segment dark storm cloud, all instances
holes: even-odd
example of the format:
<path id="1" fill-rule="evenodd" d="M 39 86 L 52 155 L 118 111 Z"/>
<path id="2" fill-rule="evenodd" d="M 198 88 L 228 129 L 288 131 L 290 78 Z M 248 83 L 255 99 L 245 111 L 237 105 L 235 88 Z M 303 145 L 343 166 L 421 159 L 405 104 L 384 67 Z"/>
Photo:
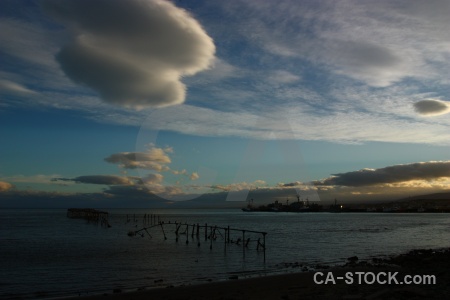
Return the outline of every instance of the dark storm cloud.
<path id="1" fill-rule="evenodd" d="M 394 183 L 415 180 L 430 180 L 445 177 L 450 177 L 450 161 L 433 161 L 429 162 L 422 162 L 409 164 L 389 166 L 387 167 L 376 169 L 365 169 L 344 173 L 335 174 L 331 177 L 327 178 L 323 180 L 314 182 L 315 185 L 327 185 L 350 186 L 356 187 L 363 186 Z"/>
<path id="2" fill-rule="evenodd" d="M 88 175 L 84 176 L 80 176 L 75 178 L 56 178 L 51 180 L 54 181 L 71 181 L 79 183 L 93 184 L 112 185 L 132 185 L 133 183 L 134 182 L 130 179 L 131 178 L 112 175 Z"/>

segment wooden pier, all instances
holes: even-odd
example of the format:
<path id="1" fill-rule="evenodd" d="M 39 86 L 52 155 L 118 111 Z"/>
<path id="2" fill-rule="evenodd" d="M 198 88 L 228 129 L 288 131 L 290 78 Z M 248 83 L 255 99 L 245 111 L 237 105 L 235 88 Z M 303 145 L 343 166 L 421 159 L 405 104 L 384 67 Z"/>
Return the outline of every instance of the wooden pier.
<path id="1" fill-rule="evenodd" d="M 150 215 L 144 217 L 143 223 L 149 225 L 149 226 L 134 230 L 128 232 L 128 236 L 132 237 L 138 235 L 144 237 L 146 233 L 151 238 L 150 230 L 160 228 L 166 241 L 168 239 L 166 233 L 165 227 L 172 227 L 175 234 L 175 241 L 179 242 L 181 237 L 186 238 L 185 243 L 196 242 L 199 248 L 203 240 L 208 244 L 210 249 L 212 250 L 214 242 L 219 238 L 223 240 L 225 249 L 233 244 L 242 247 L 243 255 L 249 250 L 251 245 L 254 245 L 257 251 L 263 250 L 264 262 L 266 261 L 266 238 L 267 232 L 233 228 L 229 226 L 225 227 L 205 224 L 201 225 L 198 223 L 191 224 L 167 221 L 161 221 L 160 216 Z M 251 234 L 259 236 L 257 239 L 252 239 L 248 236 Z M 238 235 L 234 235 L 232 239 L 232 233 L 238 233 Z M 133 219 L 137 222 L 137 220 L 134 215 Z M 127 215 L 128 222 L 130 220 Z"/>
<path id="2" fill-rule="evenodd" d="M 89 208 L 69 208 L 67 211 L 67 218 L 83 219 L 87 220 L 89 222 L 94 222 L 98 224 L 99 223 L 103 226 L 107 227 L 111 227 L 109 224 L 108 218 L 109 216 L 108 212 L 101 211 Z"/>

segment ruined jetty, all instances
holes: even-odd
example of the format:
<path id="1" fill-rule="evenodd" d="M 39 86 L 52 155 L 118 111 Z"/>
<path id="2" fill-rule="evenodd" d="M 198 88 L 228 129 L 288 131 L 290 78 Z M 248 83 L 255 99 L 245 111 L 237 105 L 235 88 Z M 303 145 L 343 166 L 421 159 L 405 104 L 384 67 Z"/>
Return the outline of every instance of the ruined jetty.
<path id="1" fill-rule="evenodd" d="M 152 238 L 151 230 L 160 228 L 164 238 L 164 240 L 168 240 L 166 232 L 169 226 L 175 234 L 175 241 L 178 243 L 182 236 L 186 238 L 185 243 L 189 245 L 190 241 L 195 242 L 199 248 L 203 239 L 201 232 L 204 232 L 204 243 L 209 244 L 209 249 L 212 250 L 214 241 L 222 239 L 225 249 L 225 250 L 233 244 L 242 248 L 244 258 L 247 250 L 248 251 L 250 244 L 254 244 L 257 251 L 263 250 L 264 263 L 266 260 L 266 238 L 267 232 L 243 229 L 232 228 L 229 226 L 225 227 L 205 224 L 201 225 L 198 223 L 189 224 L 187 223 L 167 221 L 162 221 L 159 216 L 149 215 L 146 214 L 143 219 L 143 225 L 149 225 L 136 230 L 132 230 L 128 232 L 128 236 L 133 237 L 137 235 L 143 237 L 147 234 L 149 238 Z M 134 214 L 133 218 L 136 224 L 138 221 Z M 127 223 L 129 223 L 130 219 L 127 214 Z"/>
<path id="2" fill-rule="evenodd" d="M 98 210 L 90 208 L 69 208 L 67 211 L 67 217 L 69 218 L 80 219 L 84 219 L 90 222 L 100 223 L 103 226 L 107 227 L 111 227 L 109 224 L 108 218 L 109 216 L 108 212 Z"/>

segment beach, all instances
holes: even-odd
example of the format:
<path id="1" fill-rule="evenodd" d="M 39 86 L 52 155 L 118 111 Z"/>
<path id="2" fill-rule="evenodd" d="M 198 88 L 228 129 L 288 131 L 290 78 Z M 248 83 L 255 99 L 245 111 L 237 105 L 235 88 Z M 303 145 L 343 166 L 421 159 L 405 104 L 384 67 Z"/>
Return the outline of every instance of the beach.
<path id="1" fill-rule="evenodd" d="M 150 299 L 215 299 L 219 300 L 234 299 L 447 299 L 450 292 L 450 249 L 433 250 L 429 249 L 422 249 L 387 258 L 374 258 L 370 261 L 360 261 L 355 257 L 349 258 L 348 263 L 342 266 L 330 268 L 326 266 L 313 271 L 246 279 L 233 278 L 226 281 L 195 285 L 187 285 L 183 286 L 147 289 L 137 291 L 127 292 L 116 290 L 101 295 L 85 296 L 80 298 L 87 300 L 92 299 L 125 299 L 129 300 Z M 354 281 L 349 284 L 350 277 Z M 389 278 L 390 273 L 393 277 Z"/>

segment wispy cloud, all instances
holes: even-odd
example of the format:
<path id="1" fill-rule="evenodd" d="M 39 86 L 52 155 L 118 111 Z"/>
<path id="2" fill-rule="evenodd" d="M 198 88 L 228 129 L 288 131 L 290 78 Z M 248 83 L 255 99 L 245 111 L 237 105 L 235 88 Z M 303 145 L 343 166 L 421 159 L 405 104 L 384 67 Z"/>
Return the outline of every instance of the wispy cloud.
<path id="1" fill-rule="evenodd" d="M 253 182 L 243 182 L 235 183 L 224 185 L 212 185 L 210 188 L 214 190 L 225 191 L 229 192 L 230 191 L 235 191 L 252 190 L 267 186 L 266 182 L 262 180 L 257 180 Z"/>
<path id="2" fill-rule="evenodd" d="M 287 84 L 298 82 L 301 78 L 301 77 L 292 73 L 288 71 L 282 70 L 278 70 L 271 72 L 271 73 L 268 78 L 269 81 L 274 83 Z"/>
<path id="3" fill-rule="evenodd" d="M 47 0 L 43 2 L 45 10 L 57 20 L 65 24 L 71 35 L 70 42 L 63 47 L 57 55 L 57 60 L 68 77 L 77 83 L 84 84 L 97 91 L 104 101 L 122 106 L 140 109 L 149 106 L 164 106 L 182 103 L 185 99 L 185 86 L 180 80 L 181 76 L 191 75 L 208 68 L 214 58 L 215 48 L 212 40 L 205 32 L 199 23 L 186 12 L 169 2 L 160 0 L 148 1 L 109 1 L 99 0 L 86 2 L 69 0 L 59 1 Z"/>
<path id="4" fill-rule="evenodd" d="M 111 186 L 103 192 L 110 195 L 119 196 L 124 196 L 132 198 L 137 197 L 141 197 L 144 199 L 152 200 L 157 199 L 175 199 L 179 198 L 181 199 L 185 196 L 181 188 L 174 186 L 166 186 L 158 184 L 151 185 L 140 185 L 126 186 L 122 185 L 116 186 Z"/>
<path id="5" fill-rule="evenodd" d="M 290 139 L 323 140 L 344 143 L 359 143 L 369 141 L 425 143 L 438 144 L 448 144 L 450 140 L 450 124 L 446 121 L 430 123 L 425 120 L 416 119 L 408 115 L 398 119 L 393 113 L 385 112 L 372 112 L 357 110 L 342 109 L 330 111 L 325 110 L 308 113 L 308 106 L 300 104 L 296 107 L 291 107 L 289 111 L 282 108 L 276 108 L 266 113 L 254 114 L 250 112 L 221 112 L 211 109 L 185 105 L 152 111 L 142 125 L 139 135 L 145 135 L 147 131 L 164 130 L 171 130 L 187 134 L 203 136 L 237 136 L 254 139 Z"/>
<path id="6" fill-rule="evenodd" d="M 16 93 L 21 94 L 33 94 L 37 92 L 31 90 L 24 86 L 18 83 L 7 80 L 0 80 L 0 91 L 8 92 L 16 94 Z"/>
<path id="7" fill-rule="evenodd" d="M 242 20 L 239 26 L 248 25 L 252 29 L 239 31 L 248 39 L 258 43 L 270 53 L 288 58 L 297 57 L 321 66 L 336 74 L 342 74 L 372 86 L 383 87 L 396 83 L 407 77 L 429 78 L 439 76 L 437 64 L 449 50 L 445 46 L 448 35 L 448 20 L 442 16 L 450 11 L 445 0 L 433 1 L 433 5 L 422 5 L 417 1 L 378 1 L 373 3 L 357 1 L 315 1 L 313 5 L 297 5 L 292 1 L 279 1 L 275 6 L 269 1 L 227 3 L 231 11 L 250 15 Z"/>
<path id="8" fill-rule="evenodd" d="M 57 46 L 54 40 L 48 35 L 48 31 L 38 23 L 31 23 L 14 18 L 0 18 L 0 28 L 3 28 L 0 32 L 0 49 L 10 57 L 17 59 L 23 60 L 32 65 L 38 66 L 42 69 L 51 69 L 57 65 L 54 59 L 53 54 Z"/>

